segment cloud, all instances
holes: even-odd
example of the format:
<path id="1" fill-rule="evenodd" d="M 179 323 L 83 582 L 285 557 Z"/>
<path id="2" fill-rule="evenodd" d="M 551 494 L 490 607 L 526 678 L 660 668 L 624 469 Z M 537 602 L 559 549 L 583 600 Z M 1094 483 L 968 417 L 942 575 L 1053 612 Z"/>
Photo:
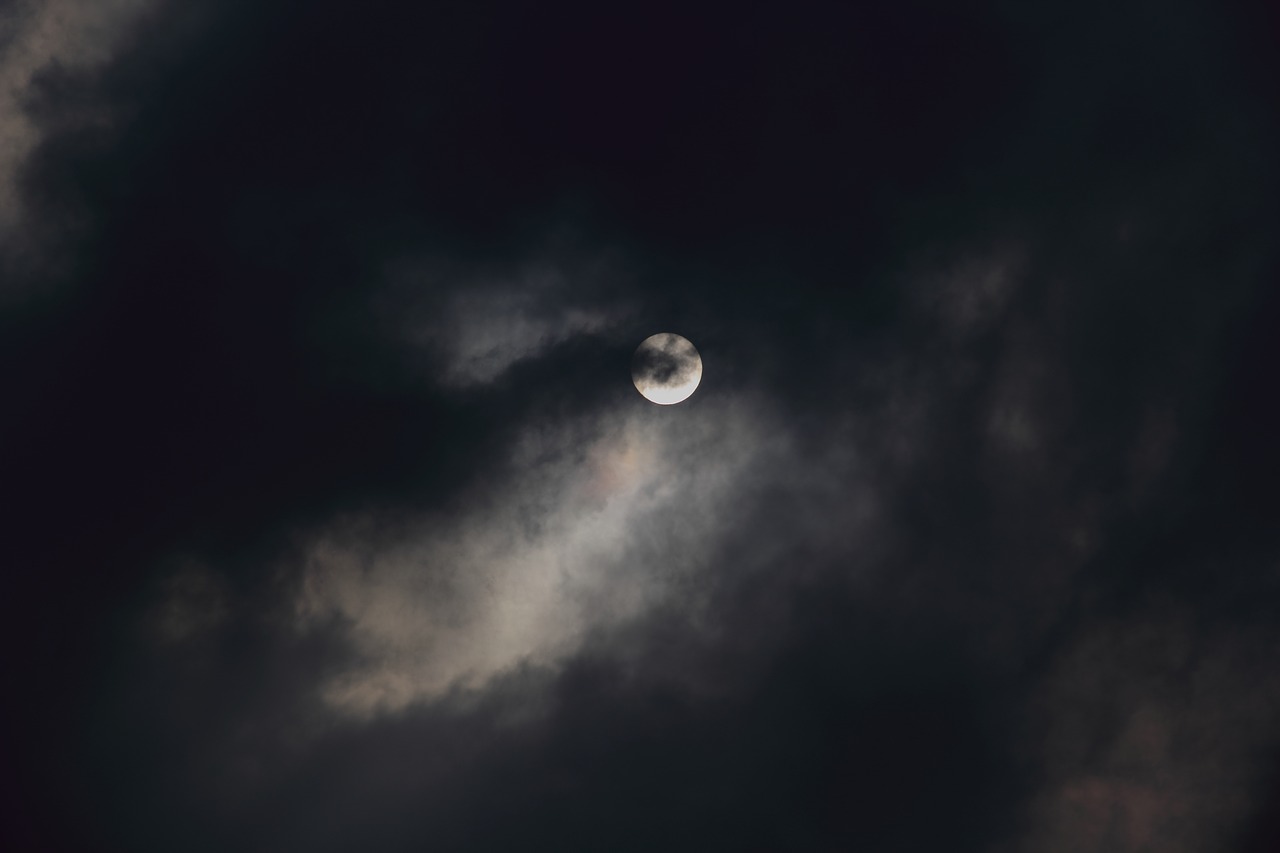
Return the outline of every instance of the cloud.
<path id="1" fill-rule="evenodd" d="M 43 129 L 29 107 L 42 73 L 91 73 L 104 70 L 126 43 L 133 28 L 161 0 L 20 0 L 0 10 L 0 30 L 3 34 L 4 49 L 0 53 L 0 233 L 11 232 L 20 225 L 25 207 L 21 182 L 23 166 L 41 141 Z M 79 110 L 77 121 L 99 124 L 108 120 L 110 114 L 100 105 Z"/>
<path id="2" fill-rule="evenodd" d="M 1045 779 L 1029 806 L 1026 834 L 1015 849 L 1031 851 L 1193 851 L 1226 848 L 1258 806 L 1255 794 L 1269 769 L 1263 760 L 1280 741 L 1280 682 L 1271 663 L 1280 649 L 1280 639 L 1269 625 L 1223 627 L 1199 624 L 1193 614 L 1165 606 L 1085 628 L 1062 651 L 1034 700 L 1037 759 Z"/>
<path id="3" fill-rule="evenodd" d="M 692 617 L 711 578 L 708 558 L 741 518 L 748 475 L 755 489 L 789 465 L 786 433 L 765 405 L 748 397 L 706 395 L 680 413 L 661 413 L 637 397 L 622 407 L 555 424 L 529 423 L 516 436 L 507 465 L 512 477 L 501 490 L 460 495 L 455 510 L 389 524 L 375 517 L 345 520 L 318 534 L 308 546 L 293 606 L 299 630 L 335 624 L 353 646 L 359 663 L 324 686 L 324 701 L 341 713 L 365 718 L 439 698 L 455 688 L 481 688 L 493 677 L 526 665 L 549 667 L 575 654 L 598 628 L 613 628 L 672 602 Z"/>
<path id="4" fill-rule="evenodd" d="M 160 602 L 151 615 L 160 640 L 167 643 L 178 643 L 215 629 L 227 618 L 229 611 L 229 593 L 224 579 L 208 568 L 192 562 L 165 578 Z"/>
<path id="5" fill-rule="evenodd" d="M 1232 387 L 1234 338 L 1266 340 L 1272 313 L 1236 334 L 1274 232 L 1267 155 L 1275 148 L 1218 62 L 1194 15 L 1154 29 L 1143 9 L 1054 13 L 853 6 L 687 21 L 659 7 L 448 11 L 424 3 L 373 16 L 324 3 L 227 5 L 173 65 L 142 57 L 93 83 L 125 45 L 126 4 L 102 4 L 121 26 L 45 75 L 7 72 L 37 98 L 18 125 L 18 183 L 102 178 L 87 195 L 105 238 L 77 255 L 84 278 L 6 351 L 34 369 L 7 399 L 4 479 L 22 496 L 7 544 L 22 567 L 5 623 L 22 666 L 14 694 L 47 697 L 46 705 L 14 703 L 18 771 L 34 828 L 86 836 L 74 849 L 881 849 L 988 851 L 1003 836 L 1015 850 L 1219 846 L 1258 804 L 1258 760 L 1276 742 L 1264 659 L 1275 651 L 1274 631 L 1236 611 L 1273 600 L 1251 563 L 1275 558 L 1270 344 L 1246 350 L 1259 367 Z M 708 359 L 702 388 L 685 404 L 662 410 L 635 395 L 626 364 L 639 340 L 664 329 L 687 335 Z M 63 82 L 138 96 L 131 132 L 82 161 L 60 122 L 109 123 L 108 98 L 59 105 Z M 10 20 L 17 39 L 48 7 L 32 5 Z M 582 238 L 528 241 L 571 221 Z"/>
<path id="6" fill-rule="evenodd" d="M 540 357 L 557 345 L 582 336 L 614 336 L 635 312 L 630 299 L 613 299 L 628 280 L 615 261 L 599 251 L 574 258 L 561 251 L 545 258 L 525 258 L 511 266 L 482 265 L 466 268 L 437 261 L 407 260 L 391 265 L 384 293 L 386 321 L 392 335 L 435 356 L 432 379 L 449 387 L 464 388 L 490 384 L 519 362 Z"/>
<path id="7" fill-rule="evenodd" d="M 598 726 L 603 741 L 635 735 L 667 737 L 647 716 L 612 720 L 621 704 L 669 701 L 686 708 L 694 731 L 726 706 L 769 731 L 757 749 L 837 750 L 839 773 L 818 761 L 822 795 L 872 801 L 887 815 L 849 820 L 849 834 L 907 833 L 880 789 L 921 809 L 942 801 L 912 747 L 915 727 L 943 727 L 930 747 L 997 768 L 971 793 L 986 796 L 1017 775 L 1002 764 L 1005 742 L 986 744 L 967 722 L 930 710 L 935 692 L 953 702 L 947 682 L 1019 666 L 1033 651 L 1072 633 L 1072 602 L 1117 539 L 1116 514 L 1134 510 L 1167 477 L 1181 446 L 1178 402 L 1141 372 L 1073 372 L 1071 363 L 1096 343 L 1076 326 L 1090 318 L 1059 310 L 1067 294 L 1085 300 L 1109 282 L 1046 275 L 1042 256 L 995 240 L 989 250 L 961 248 L 929 269 L 915 263 L 900 323 L 815 361 L 785 333 L 753 334 L 752 355 L 795 381 L 775 384 L 749 372 L 708 375 L 690 402 L 668 410 L 647 404 L 629 387 L 626 358 L 640 336 L 624 319 L 579 329 L 568 308 L 597 305 L 591 284 L 574 275 L 457 270 L 436 279 L 441 292 L 423 297 L 413 276 L 391 298 L 406 359 L 426 345 L 462 378 L 433 389 L 503 425 L 458 487 L 430 506 L 340 513 L 312 524 L 297 552 L 278 560 L 283 601 L 275 603 L 291 639 L 274 635 L 263 643 L 286 659 L 293 643 L 322 645 L 330 656 L 293 674 L 298 698 L 260 712 L 282 730 L 316 712 L 335 722 L 298 749 L 328 761 L 330 738 L 391 738 L 396 726 L 416 726 L 428 752 L 457 728 L 476 740 L 456 749 L 489 761 L 463 799 L 474 808 L 548 734 L 577 721 Z M 1085 762 L 1006 796 L 999 808 L 1024 820 L 1027 850 L 1074 821 L 1080 841 L 1147 838 L 1180 805 L 1153 782 Z M 598 379 L 619 392 L 585 392 L 568 406 L 536 406 L 551 379 L 568 375 L 588 341 L 620 357 Z M 572 685 L 582 670 L 603 672 L 591 720 L 577 718 Z M 513 723 L 514 758 L 484 752 L 489 711 Z M 997 713 L 1039 721 L 1062 716 L 1043 702 L 1017 696 Z M 1215 837 L 1248 809 L 1226 815 L 1196 810 L 1187 831 Z M 806 731 L 807 709 L 831 701 L 866 731 L 853 736 L 843 716 Z M 1163 706 L 1135 722 L 1132 750 L 1159 740 Z M 499 355 L 480 370 L 465 341 L 492 341 Z M 394 757 L 378 763 L 348 756 L 342 765 L 375 779 Z M 290 767 L 305 776 L 308 758 L 290 758 L 277 785 L 290 786 Z M 341 798 L 345 771 L 329 770 L 327 795 Z M 1136 487 L 1109 491 L 1107 477 L 1116 469 Z M 1106 685 L 1082 690 L 1086 705 L 1114 692 Z M 1118 412 L 1105 404 L 1117 388 L 1133 398 Z M 578 773 L 622 773 L 603 759 Z M 528 314 L 537 334 L 507 335 Z M 1038 747 L 1026 749 L 1037 769 L 1053 763 Z M 1209 347 L 1211 335 L 1178 340 L 1182 348 Z M 827 822 L 794 802 L 788 807 L 836 833 Z M 449 448 L 423 445 L 424 458 L 445 459 Z M 539 760 L 573 762 L 550 745 Z M 626 306 L 632 291 L 621 285 L 610 295 Z M 898 705 L 912 710 L 905 723 L 892 720 Z M 214 731 L 249 724 L 214 720 Z M 761 695 L 782 706 L 755 710 Z M 420 784 L 440 784 L 428 767 Z"/>

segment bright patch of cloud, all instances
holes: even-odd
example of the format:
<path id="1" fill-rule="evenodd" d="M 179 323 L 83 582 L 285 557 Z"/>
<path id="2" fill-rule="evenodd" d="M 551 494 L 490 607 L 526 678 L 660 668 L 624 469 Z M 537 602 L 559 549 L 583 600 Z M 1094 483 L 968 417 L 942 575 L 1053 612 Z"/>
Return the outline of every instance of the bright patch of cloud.
<path id="1" fill-rule="evenodd" d="M 516 481 L 454 514 L 429 517 L 395 529 L 366 517 L 320 534 L 310 546 L 294 604 L 296 626 L 303 631 L 334 622 L 343 625 L 361 662 L 324 687 L 324 699 L 335 710 L 361 718 L 439 697 L 453 687 L 478 687 L 495 675 L 525 664 L 549 666 L 575 652 L 594 629 L 616 625 L 680 594 L 684 605 L 696 608 L 703 563 L 734 521 L 742 475 L 782 448 L 757 411 L 740 401 L 708 399 L 702 409 L 672 416 L 638 400 L 635 408 L 590 421 L 525 431 L 512 452 Z"/>

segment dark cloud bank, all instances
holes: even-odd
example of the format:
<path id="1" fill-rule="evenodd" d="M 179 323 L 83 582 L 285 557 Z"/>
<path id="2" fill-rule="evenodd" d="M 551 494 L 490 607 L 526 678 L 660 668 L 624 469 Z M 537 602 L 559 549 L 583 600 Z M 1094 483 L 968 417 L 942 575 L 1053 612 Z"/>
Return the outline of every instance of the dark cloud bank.
<path id="1" fill-rule="evenodd" d="M 1280 849 L 1280 546 L 1277 259 L 1277 19 L 1264 3 L 824 3 L 733 5 L 62 2 L 39 0 L 5 10 L 1 32 L 0 481 L 5 496 L 0 846 L 7 850 L 453 850 L 1268 851 Z M 688 336 L 704 357 L 703 386 L 680 406 L 650 406 L 629 383 L 635 344 L 658 330 Z"/>

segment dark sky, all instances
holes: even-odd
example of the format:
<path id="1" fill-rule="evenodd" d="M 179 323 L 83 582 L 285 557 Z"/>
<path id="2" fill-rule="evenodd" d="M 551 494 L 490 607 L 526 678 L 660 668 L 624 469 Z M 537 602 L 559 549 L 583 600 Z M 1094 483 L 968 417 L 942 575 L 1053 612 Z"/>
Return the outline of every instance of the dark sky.
<path id="1" fill-rule="evenodd" d="M 1263 0 L 956 3 L 926 0 L 725 4 L 215 0 L 17 0 L 0 6 L 0 668 L 0 849 L 19 851 L 933 851 L 999 853 L 1271 853 L 1280 849 L 1280 173 L 1280 15 Z M 632 351 L 657 331 L 689 337 L 704 359 L 702 386 L 686 403 L 655 407 L 631 386 Z"/>

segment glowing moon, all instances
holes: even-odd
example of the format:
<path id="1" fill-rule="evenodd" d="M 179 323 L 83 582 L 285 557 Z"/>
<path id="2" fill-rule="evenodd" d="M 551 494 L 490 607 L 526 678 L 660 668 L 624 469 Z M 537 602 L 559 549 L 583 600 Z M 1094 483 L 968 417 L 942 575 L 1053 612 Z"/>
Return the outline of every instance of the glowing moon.
<path id="1" fill-rule="evenodd" d="M 702 362 L 698 352 L 691 342 L 682 336 L 670 333 L 658 333 L 644 340 L 636 350 L 632 360 L 632 378 L 637 389 L 647 400 L 662 405 L 670 405 L 682 402 L 694 393 L 700 382 L 702 374 Z"/>

